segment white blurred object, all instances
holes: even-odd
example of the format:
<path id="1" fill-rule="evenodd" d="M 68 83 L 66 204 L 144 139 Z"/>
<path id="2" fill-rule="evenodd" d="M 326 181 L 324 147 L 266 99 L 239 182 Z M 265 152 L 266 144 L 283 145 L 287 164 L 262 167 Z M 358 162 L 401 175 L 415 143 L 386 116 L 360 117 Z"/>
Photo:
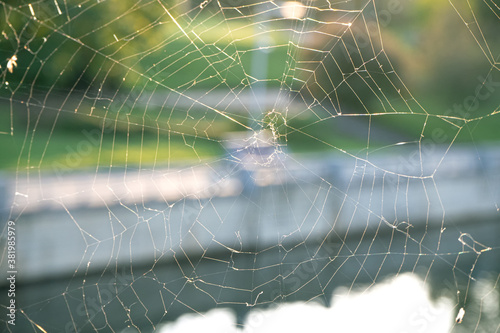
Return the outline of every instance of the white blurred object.
<path id="1" fill-rule="evenodd" d="M 187 314 L 182 316 L 177 320 L 175 322 L 169 323 L 161 327 L 158 331 L 160 333 L 169 333 L 200 332 L 235 333 L 239 331 L 236 327 L 235 322 L 236 322 L 236 318 L 233 312 L 228 309 L 214 309 L 203 315 L 195 314 Z"/>
<path id="2" fill-rule="evenodd" d="M 428 290 L 420 279 L 409 274 L 402 274 L 395 279 L 375 285 L 368 290 L 341 288 L 334 293 L 332 307 L 326 307 L 316 302 L 302 303 L 304 302 L 286 303 L 277 307 L 265 309 L 259 308 L 251 310 L 246 318 L 243 329 L 236 328 L 235 315 L 229 310 L 220 309 L 209 311 L 205 315 L 193 314 L 181 316 L 176 322 L 167 324 L 160 329 L 159 333 L 192 332 L 198 331 L 223 333 L 236 332 L 246 333 L 257 332 L 261 333 L 288 332 L 353 332 L 414 333 L 419 332 L 434 333 L 449 332 L 453 323 L 453 306 L 452 301 L 443 297 L 434 302 L 430 299 Z"/>
<path id="3" fill-rule="evenodd" d="M 299 19 L 303 18 L 306 13 L 307 9 L 301 2 L 295 1 L 286 1 L 280 9 L 281 14 L 284 18 L 291 19 Z"/>

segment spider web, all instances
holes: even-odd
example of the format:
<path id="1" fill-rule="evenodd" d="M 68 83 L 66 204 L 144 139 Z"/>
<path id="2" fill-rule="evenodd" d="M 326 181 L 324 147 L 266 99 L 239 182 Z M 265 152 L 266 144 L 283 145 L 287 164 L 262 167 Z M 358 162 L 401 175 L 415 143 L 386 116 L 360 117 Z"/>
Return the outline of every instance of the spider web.
<path id="1" fill-rule="evenodd" d="M 408 1 L 285 2 L 207 1 L 54 1 L 1 2 L 1 139 L 5 157 L 2 185 L 2 297 L 7 296 L 9 222 L 16 227 L 16 326 L 2 319 L 4 331 L 43 332 L 151 332 L 187 313 L 201 317 L 216 307 L 235 312 L 235 330 L 257 329 L 248 317 L 258 309 L 278 309 L 298 301 L 330 307 L 340 289 L 352 294 L 374 290 L 388 280 L 411 275 L 433 290 L 432 298 L 448 297 L 452 303 L 447 332 L 499 332 L 499 250 L 500 152 L 498 145 L 499 81 L 499 5 L 492 0 L 477 2 L 453 1 L 437 4 Z M 398 330 L 422 331 L 413 313 Z M 466 312 L 461 325 L 454 320 L 463 308 Z M 1 307 L 8 313 L 8 301 Z"/>

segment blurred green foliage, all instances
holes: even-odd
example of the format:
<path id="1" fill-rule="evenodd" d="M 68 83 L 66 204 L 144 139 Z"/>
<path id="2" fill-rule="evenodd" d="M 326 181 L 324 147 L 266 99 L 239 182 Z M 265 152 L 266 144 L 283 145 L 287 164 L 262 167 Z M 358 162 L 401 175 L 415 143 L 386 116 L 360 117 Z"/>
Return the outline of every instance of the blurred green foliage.
<path id="1" fill-rule="evenodd" d="M 338 148 L 346 150 L 363 149 L 367 139 L 339 131 L 337 114 L 386 114 L 373 118 L 373 124 L 414 141 L 436 128 L 443 129 L 452 142 L 486 141 L 499 140 L 498 94 L 500 45 L 498 41 L 499 11 L 482 1 L 468 4 L 430 1 L 386 0 L 368 2 L 360 13 L 361 0 L 340 5 L 349 11 L 311 11 L 302 31 L 299 22 L 271 19 L 266 23 L 254 24 L 254 6 L 235 8 L 222 1 L 223 10 L 214 2 L 201 9 L 199 2 L 110 0 L 104 1 L 67 1 L 63 2 L 45 1 L 0 1 L 0 61 L 2 77 L 0 99 L 1 132 L 15 135 L 4 140 L 13 159 L 4 161 L 3 167 L 39 167 L 67 157 L 66 147 L 82 141 L 82 130 L 102 130 L 106 124 L 113 124 L 113 131 L 103 136 L 101 150 L 79 166 L 96 164 L 96 155 L 103 164 L 210 157 L 222 153 L 221 143 L 226 132 L 245 129 L 239 123 L 247 124 L 250 116 L 231 114 L 229 118 L 196 103 L 191 108 L 160 104 L 147 99 L 155 94 L 164 94 L 165 100 L 194 91 L 210 92 L 221 88 L 230 89 L 236 93 L 256 83 L 253 77 L 255 52 L 267 52 L 268 63 L 266 86 L 289 89 L 312 107 L 296 116 L 277 109 L 262 118 L 263 127 L 273 130 L 280 141 L 296 151 Z M 5 68 L 13 55 L 17 56 L 17 66 L 11 73 Z M 477 106 L 466 99 L 476 97 Z M 370 145 L 376 148 L 378 143 L 371 140 Z"/>
<path id="2" fill-rule="evenodd" d="M 332 24 L 318 30 L 311 40 L 312 51 L 306 52 L 302 57 L 313 62 L 307 67 L 315 73 L 302 76 L 308 83 L 300 89 L 321 102 L 325 101 L 336 111 L 346 113 L 411 112 L 422 112 L 422 108 L 402 105 L 414 97 L 424 106 L 425 111 L 435 115 L 443 114 L 442 108 L 462 101 L 464 97 L 475 93 L 481 76 L 494 75 L 493 80 L 499 81 L 498 55 L 500 51 L 498 40 L 498 31 L 500 23 L 498 10 L 482 2 L 475 2 L 471 4 L 451 4 L 447 2 L 396 0 L 377 1 L 377 7 L 366 6 L 363 14 L 355 17 L 351 26 Z M 339 21 L 340 13 L 325 12 L 322 18 L 326 21 Z M 482 102 L 482 109 L 491 110 L 499 100 Z M 317 50 L 327 50 L 327 54 Z"/>
<path id="3" fill-rule="evenodd" d="M 36 21 L 31 17 L 28 5 L 10 6 L 0 2 L 0 9 L 6 18 L 2 25 L 3 36 L 0 40 L 0 54 L 4 60 L 16 53 L 18 60 L 19 68 L 9 79 L 12 87 L 21 84 L 40 87 L 57 87 L 65 89 L 71 87 L 93 91 L 103 87 L 109 90 L 120 88 L 138 89 L 137 83 L 144 79 L 152 81 L 145 89 L 165 88 L 180 91 L 193 87 L 210 89 L 221 85 L 236 88 L 251 83 L 248 75 L 251 71 L 251 54 L 256 45 L 255 30 L 246 19 L 228 21 L 226 16 L 221 12 L 200 16 L 173 2 L 108 0 L 100 2 L 85 2 L 69 1 L 65 3 L 65 15 L 58 15 L 53 2 L 45 1 L 34 3 L 32 7 L 37 16 Z M 269 77 L 274 79 L 275 86 L 285 70 L 287 35 L 272 33 L 273 46 L 269 49 L 270 59 L 276 59 L 270 68 Z M 181 9 L 186 10 L 182 15 L 177 13 Z"/>
<path id="4" fill-rule="evenodd" d="M 330 110 L 332 115 L 343 114 L 379 115 L 371 118 L 373 125 L 411 141 L 417 142 L 437 129 L 445 134 L 447 141 L 438 144 L 495 141 L 500 141 L 500 118 L 497 113 L 500 106 L 500 73 L 498 65 L 500 50 L 498 35 L 500 24 L 498 8 L 482 2 L 452 3 L 448 2 L 399 0 L 378 0 L 375 7 L 369 3 L 360 15 L 355 16 L 351 25 L 331 24 L 313 29 L 309 41 L 310 48 L 301 55 L 305 70 L 300 73 L 303 83 L 294 88 Z M 341 22 L 343 13 L 326 11 L 322 13 L 321 21 Z M 316 130 L 305 133 L 312 136 L 317 134 Z"/>

